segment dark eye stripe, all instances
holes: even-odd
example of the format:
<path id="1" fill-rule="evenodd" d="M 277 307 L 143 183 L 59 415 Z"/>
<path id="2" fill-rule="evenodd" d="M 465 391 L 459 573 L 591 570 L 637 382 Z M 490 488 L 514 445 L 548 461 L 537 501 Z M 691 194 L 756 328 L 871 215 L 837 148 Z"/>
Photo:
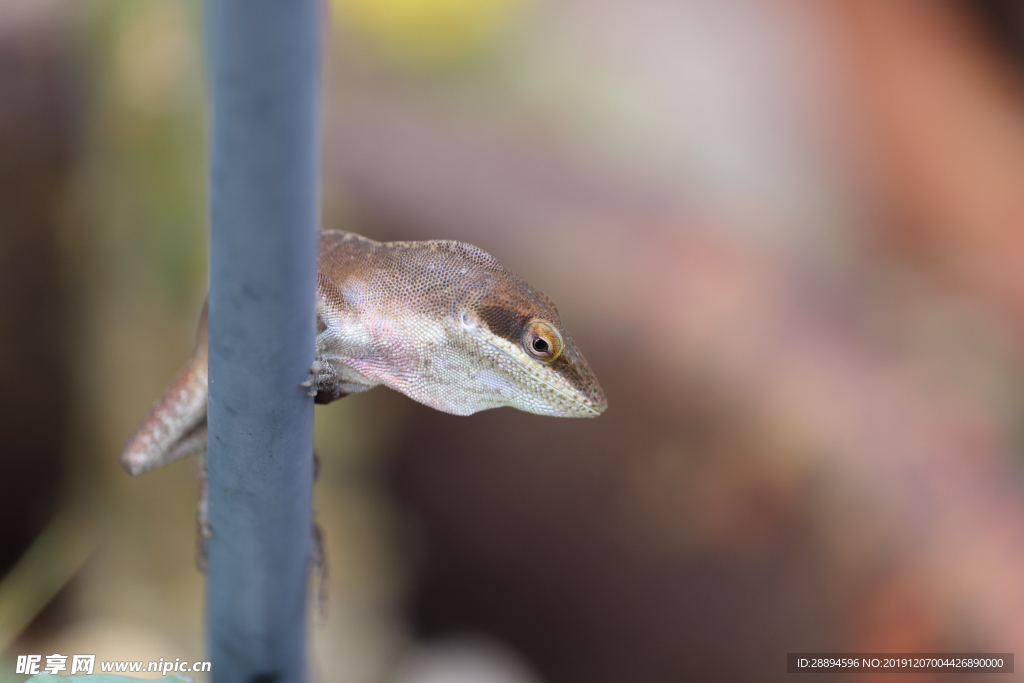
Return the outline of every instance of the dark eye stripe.
<path id="1" fill-rule="evenodd" d="M 485 323 L 492 333 L 509 341 L 518 343 L 529 320 L 528 317 L 517 311 L 499 306 L 483 306 L 477 312 L 478 316 Z"/>

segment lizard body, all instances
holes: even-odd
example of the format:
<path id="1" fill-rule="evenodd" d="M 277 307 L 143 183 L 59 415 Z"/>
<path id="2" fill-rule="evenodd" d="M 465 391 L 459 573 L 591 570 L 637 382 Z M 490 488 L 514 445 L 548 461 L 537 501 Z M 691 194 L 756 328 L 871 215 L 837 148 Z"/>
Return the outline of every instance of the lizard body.
<path id="1" fill-rule="evenodd" d="M 350 233 L 324 230 L 319 236 L 316 359 L 307 385 L 319 404 L 383 384 L 435 409 L 463 416 L 506 405 L 537 414 L 567 417 L 594 417 L 606 410 L 607 402 L 595 376 L 562 325 L 557 309 L 551 300 L 477 247 L 456 241 L 395 242 L 381 243 Z M 139 474 L 204 448 L 207 392 L 206 310 L 204 306 L 192 359 L 156 403 L 122 453 L 121 462 L 130 473 Z"/>

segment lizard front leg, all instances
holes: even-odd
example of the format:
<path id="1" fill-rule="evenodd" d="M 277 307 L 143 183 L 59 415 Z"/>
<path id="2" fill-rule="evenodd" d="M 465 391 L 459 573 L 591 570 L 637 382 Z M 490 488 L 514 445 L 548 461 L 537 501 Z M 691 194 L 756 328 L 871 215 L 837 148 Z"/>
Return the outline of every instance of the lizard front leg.
<path id="1" fill-rule="evenodd" d="M 372 388 L 374 384 L 362 377 L 354 370 L 345 366 L 344 360 L 331 351 L 335 348 L 334 334 L 325 328 L 317 337 L 316 358 L 310 369 L 310 375 L 300 385 L 307 388 L 307 394 L 314 397 L 316 404 L 327 404 L 333 402 L 350 394 L 362 392 Z M 342 374 L 337 370 L 340 366 Z M 321 319 L 320 324 L 325 325 Z"/>

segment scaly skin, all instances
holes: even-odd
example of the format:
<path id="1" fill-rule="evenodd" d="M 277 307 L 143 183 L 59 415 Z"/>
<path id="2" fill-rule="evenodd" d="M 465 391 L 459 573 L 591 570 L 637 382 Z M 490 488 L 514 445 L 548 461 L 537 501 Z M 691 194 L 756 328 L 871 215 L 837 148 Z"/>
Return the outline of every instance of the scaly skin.
<path id="1" fill-rule="evenodd" d="M 381 243 L 350 233 L 327 231 L 320 234 L 318 269 L 317 360 L 307 386 L 320 404 L 383 384 L 435 409 L 463 416 L 506 405 L 537 414 L 565 417 L 597 417 L 608 405 L 595 376 L 569 336 L 552 301 L 479 248 L 455 241 L 396 242 Z M 204 307 L 194 354 L 188 365 L 154 406 L 121 455 L 122 465 L 134 475 L 172 461 L 204 446 L 207 388 L 206 311 Z"/>

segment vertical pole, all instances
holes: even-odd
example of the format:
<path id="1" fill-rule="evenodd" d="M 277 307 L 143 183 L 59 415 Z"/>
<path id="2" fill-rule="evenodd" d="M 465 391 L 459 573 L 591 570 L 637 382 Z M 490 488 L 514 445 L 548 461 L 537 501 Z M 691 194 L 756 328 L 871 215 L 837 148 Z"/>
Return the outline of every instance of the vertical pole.
<path id="1" fill-rule="evenodd" d="M 211 260 L 209 314 L 208 503 L 213 536 L 208 543 L 207 622 L 212 678 L 217 683 L 306 683 L 307 578 L 312 538 L 311 512 L 313 403 L 301 386 L 314 359 L 316 257 L 319 181 L 320 0 L 206 0 L 206 23 L 211 102 L 210 167 Z"/>

